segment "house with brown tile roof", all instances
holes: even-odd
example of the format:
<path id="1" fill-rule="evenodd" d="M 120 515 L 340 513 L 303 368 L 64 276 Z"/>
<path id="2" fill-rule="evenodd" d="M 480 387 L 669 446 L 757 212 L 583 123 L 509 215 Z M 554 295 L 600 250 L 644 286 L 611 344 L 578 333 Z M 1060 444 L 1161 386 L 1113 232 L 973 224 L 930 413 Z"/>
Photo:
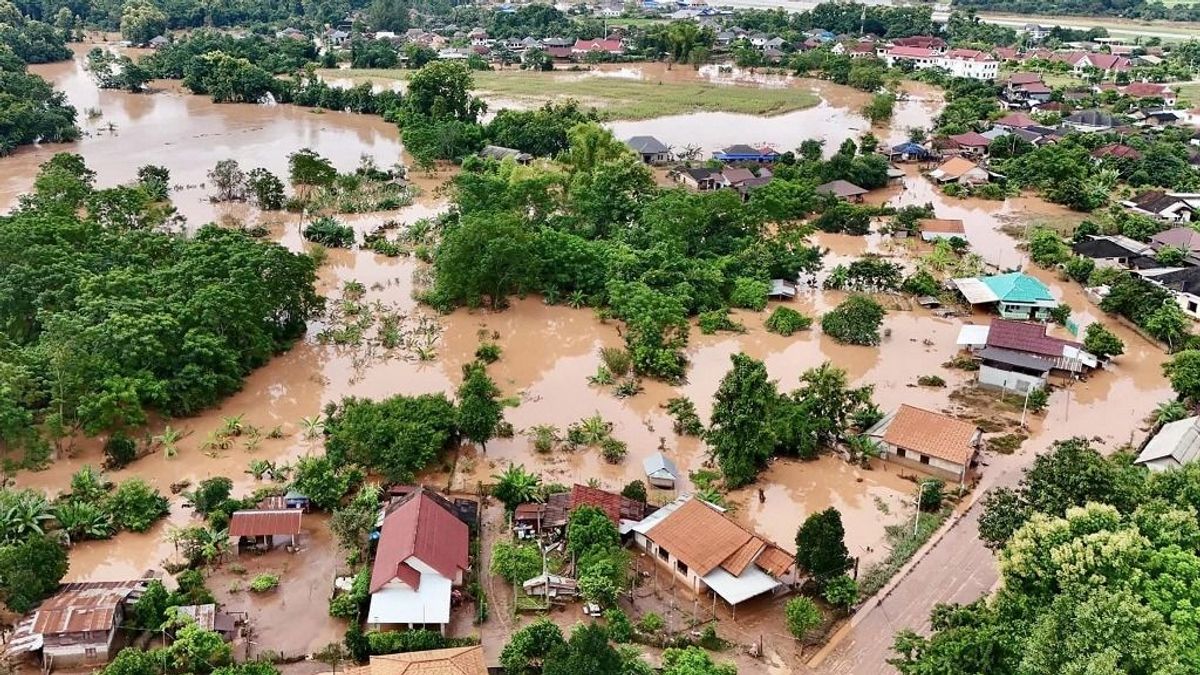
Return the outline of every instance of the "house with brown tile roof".
<path id="1" fill-rule="evenodd" d="M 632 527 L 635 544 L 695 594 L 711 593 L 733 606 L 752 598 L 778 589 L 794 579 L 794 556 L 767 539 L 747 530 L 727 517 L 719 507 L 686 494 L 651 514 Z"/>
<path id="2" fill-rule="evenodd" d="M 485 664 L 482 646 L 472 646 L 372 656 L 368 665 L 345 670 L 345 675 L 486 675 L 488 671 Z"/>
<path id="3" fill-rule="evenodd" d="M 469 528 L 459 517 L 453 505 L 444 498 L 424 488 L 420 488 L 389 506 L 385 512 L 369 585 L 371 596 L 367 619 L 368 625 L 376 629 L 395 626 L 428 627 L 443 631 L 449 622 L 453 588 L 463 585 L 464 575 L 469 566 Z"/>
<path id="4" fill-rule="evenodd" d="M 875 441 L 885 459 L 959 482 L 965 482 L 976 459 L 982 435 L 981 430 L 972 423 L 905 404 L 865 432 L 866 436 Z"/>

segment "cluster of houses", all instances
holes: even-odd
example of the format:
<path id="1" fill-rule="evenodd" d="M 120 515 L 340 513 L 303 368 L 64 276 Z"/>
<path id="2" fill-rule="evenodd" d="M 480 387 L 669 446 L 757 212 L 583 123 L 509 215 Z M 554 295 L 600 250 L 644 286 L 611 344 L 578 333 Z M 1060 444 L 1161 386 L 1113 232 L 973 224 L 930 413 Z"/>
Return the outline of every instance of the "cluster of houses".
<path id="1" fill-rule="evenodd" d="M 1083 378 L 1102 365 L 1099 359 L 1085 350 L 1079 342 L 1051 336 L 1045 323 L 994 318 L 989 325 L 968 324 L 963 326 L 957 339 L 958 346 L 967 350 L 976 359 L 979 366 L 978 383 L 1020 393 L 1044 388 L 1051 382 Z"/>
<path id="2" fill-rule="evenodd" d="M 1074 254 L 1091 259 L 1100 267 L 1120 267 L 1168 291 L 1182 310 L 1192 318 L 1200 319 L 1200 232 L 1188 225 L 1200 210 L 1200 194 L 1187 194 L 1153 191 L 1142 194 L 1125 204 L 1130 209 L 1168 222 L 1179 224 L 1154 234 L 1145 243 L 1119 235 L 1095 235 L 1072 246 Z M 1182 252 L 1182 261 L 1168 265 L 1159 259 L 1158 252 L 1168 247 Z M 1110 290 L 1105 286 L 1087 289 L 1094 297 L 1103 298 Z"/>
<path id="3" fill-rule="evenodd" d="M 43 669 L 81 667 L 102 664 L 110 660 L 125 643 L 118 630 L 131 609 L 153 579 L 153 575 L 148 573 L 141 578 L 117 581 L 67 583 L 17 624 L 4 652 L 9 657 L 40 656 Z M 266 551 L 283 542 L 294 549 L 302 530 L 303 516 L 311 504 L 307 497 L 293 490 L 281 495 L 266 497 L 252 509 L 235 511 L 231 516 L 228 528 L 232 551 L 236 554 L 246 551 Z M 191 618 L 203 628 L 216 632 L 229 642 L 242 635 L 244 621 L 222 611 L 214 603 L 177 607 L 178 612 Z"/>

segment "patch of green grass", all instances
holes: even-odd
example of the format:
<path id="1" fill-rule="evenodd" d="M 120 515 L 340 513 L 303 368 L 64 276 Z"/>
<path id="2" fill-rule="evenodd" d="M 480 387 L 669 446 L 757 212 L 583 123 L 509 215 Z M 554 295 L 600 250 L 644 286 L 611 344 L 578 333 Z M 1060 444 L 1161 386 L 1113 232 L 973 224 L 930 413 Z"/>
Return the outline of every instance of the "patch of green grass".
<path id="1" fill-rule="evenodd" d="M 915 534 L 911 521 L 886 526 L 887 538 L 891 551 L 886 559 L 869 567 L 859 579 L 859 601 L 868 599 L 884 587 L 887 583 L 938 529 L 950 515 L 950 509 L 945 508 L 935 513 L 918 513 L 918 524 Z"/>
<path id="2" fill-rule="evenodd" d="M 781 114 L 818 105 L 820 98 L 810 91 L 797 88 L 762 88 L 746 85 L 721 85 L 702 82 L 669 82 L 606 76 L 583 72 L 492 71 L 474 73 L 476 92 L 486 97 L 490 96 L 538 105 L 544 102 L 573 98 L 585 105 L 595 107 L 603 119 L 639 120 L 697 111 L 724 112 L 769 116 Z M 340 70 L 323 71 L 323 75 L 337 79 L 351 78 L 356 81 L 406 80 L 414 71 L 400 70 Z"/>

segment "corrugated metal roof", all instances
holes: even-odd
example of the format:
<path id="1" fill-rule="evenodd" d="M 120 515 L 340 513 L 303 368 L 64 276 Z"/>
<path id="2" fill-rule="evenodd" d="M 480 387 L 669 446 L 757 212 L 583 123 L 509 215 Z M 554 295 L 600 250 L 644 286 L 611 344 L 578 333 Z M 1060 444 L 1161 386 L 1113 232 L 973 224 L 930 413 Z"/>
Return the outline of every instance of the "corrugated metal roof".
<path id="1" fill-rule="evenodd" d="M 969 304 L 985 304 L 997 302 L 999 299 L 989 286 L 985 285 L 979 278 L 958 278 L 951 281 L 959 291 L 965 298 Z"/>
<path id="2" fill-rule="evenodd" d="M 1149 463 L 1170 458 L 1179 466 L 1193 461 L 1200 456 L 1200 430 L 1197 426 L 1200 422 L 1200 417 L 1191 417 L 1166 424 L 1152 437 L 1135 460 L 1135 464 Z"/>
<path id="3" fill-rule="evenodd" d="M 931 232 L 940 233 L 961 234 L 965 232 L 963 221 L 956 219 L 944 219 L 930 218 L 917 221 L 920 232 Z"/>
<path id="4" fill-rule="evenodd" d="M 237 511 L 232 514 L 229 525 L 229 536 L 234 537 L 248 537 L 297 535 L 301 529 L 303 512 L 298 509 L 279 509 L 275 510 L 253 510 Z"/>
<path id="5" fill-rule="evenodd" d="M 1047 335 L 1047 325 L 996 318 L 992 320 L 987 337 L 987 346 L 1057 358 L 1064 357 L 1064 347 L 1070 346 L 1077 348 L 1083 346 L 1078 343 L 1060 339 Z"/>
<path id="6" fill-rule="evenodd" d="M 421 488 L 390 507 L 384 518 L 371 577 L 370 590 L 373 594 L 399 575 L 411 576 L 401 569 L 409 558 L 414 557 L 434 569 L 446 579 L 455 579 L 458 570 L 466 570 L 469 565 L 468 545 L 469 539 L 469 527 L 458 518 L 453 506 L 443 498 Z"/>
<path id="7" fill-rule="evenodd" d="M 765 545 L 762 539 L 752 535 L 741 547 L 721 563 L 721 567 L 736 576 L 742 574 L 745 570 L 763 549 Z"/>
<path id="8" fill-rule="evenodd" d="M 114 582 L 84 582 L 63 584 L 55 595 L 44 601 L 34 613 L 30 632 L 41 635 L 57 635 L 110 630 L 114 624 L 117 610 L 130 595 L 145 588 L 146 579 Z"/>
<path id="9" fill-rule="evenodd" d="M 1048 359 L 1030 354 L 994 347 L 985 347 L 980 353 L 981 358 L 1003 364 L 1030 369 L 1041 372 L 1047 372 L 1053 368 L 1053 362 Z"/>
<path id="10" fill-rule="evenodd" d="M 645 514 L 645 504 L 628 498 L 622 495 L 580 484 L 574 484 L 571 491 L 568 511 L 574 511 L 577 507 L 585 505 L 593 506 L 603 511 L 615 524 L 619 524 L 622 519 L 631 520 L 641 520 Z"/>
<path id="11" fill-rule="evenodd" d="M 644 471 L 651 477 L 663 477 L 678 478 L 679 474 L 677 467 L 666 455 L 660 452 L 656 452 L 646 458 L 643 462 Z"/>
<path id="12" fill-rule="evenodd" d="M 1005 302 L 1034 303 L 1055 300 L 1046 285 L 1034 277 L 1018 272 L 984 277 L 978 279 L 990 288 L 997 298 Z"/>
<path id="13" fill-rule="evenodd" d="M 767 546 L 755 561 L 756 565 L 772 576 L 779 577 L 785 575 L 795 562 L 794 556 L 781 548 L 773 544 L 768 544 Z"/>

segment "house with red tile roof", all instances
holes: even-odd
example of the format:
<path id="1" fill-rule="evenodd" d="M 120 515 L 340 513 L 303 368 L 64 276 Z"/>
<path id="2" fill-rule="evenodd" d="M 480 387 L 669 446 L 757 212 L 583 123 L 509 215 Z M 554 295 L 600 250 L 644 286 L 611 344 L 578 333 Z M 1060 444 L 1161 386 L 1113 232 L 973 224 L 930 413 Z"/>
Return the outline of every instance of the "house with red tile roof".
<path id="1" fill-rule="evenodd" d="M 1166 106 L 1174 106 L 1177 100 L 1177 97 L 1174 91 L 1169 85 L 1157 83 L 1141 82 L 1136 82 L 1128 85 L 1121 89 L 1121 93 L 1129 97 L 1137 99 L 1161 99 Z"/>
<path id="2" fill-rule="evenodd" d="M 1018 112 L 1014 112 L 1004 116 L 994 122 L 994 126 L 1004 128 L 1011 130 L 1038 126 L 1038 122 L 1027 114 Z"/>
<path id="3" fill-rule="evenodd" d="M 1137 150 L 1127 145 L 1116 143 L 1111 143 L 1099 147 L 1092 151 L 1091 156 L 1097 160 L 1103 160 L 1107 159 L 1136 161 L 1142 159 L 1142 154 Z"/>
<path id="4" fill-rule="evenodd" d="M 620 40 L 610 39 L 599 39 L 589 40 L 577 39 L 574 45 L 571 49 L 572 53 L 577 56 L 584 56 L 589 53 L 595 51 L 605 52 L 612 55 L 620 55 L 624 53 L 624 48 Z"/>
<path id="5" fill-rule="evenodd" d="M 891 42 L 893 46 L 900 47 L 913 47 L 932 50 L 933 51 L 944 51 L 947 45 L 944 39 L 934 36 L 910 36 L 895 39 Z"/>
<path id="6" fill-rule="evenodd" d="M 991 140 L 974 131 L 971 131 L 961 134 L 952 135 L 948 137 L 963 155 L 981 157 L 987 154 Z"/>
<path id="7" fill-rule="evenodd" d="M 458 516 L 453 505 L 444 498 L 423 487 L 388 506 L 384 516 L 369 584 L 370 600 L 366 624 L 375 629 L 398 628 L 428 628 L 444 632 L 449 621 L 454 589 L 461 586 L 469 566 L 469 527 Z"/>
<path id="8" fill-rule="evenodd" d="M 962 420 L 905 404 L 866 431 L 865 435 L 876 443 L 884 459 L 964 484 L 977 458 L 983 432 L 975 425 Z"/>

